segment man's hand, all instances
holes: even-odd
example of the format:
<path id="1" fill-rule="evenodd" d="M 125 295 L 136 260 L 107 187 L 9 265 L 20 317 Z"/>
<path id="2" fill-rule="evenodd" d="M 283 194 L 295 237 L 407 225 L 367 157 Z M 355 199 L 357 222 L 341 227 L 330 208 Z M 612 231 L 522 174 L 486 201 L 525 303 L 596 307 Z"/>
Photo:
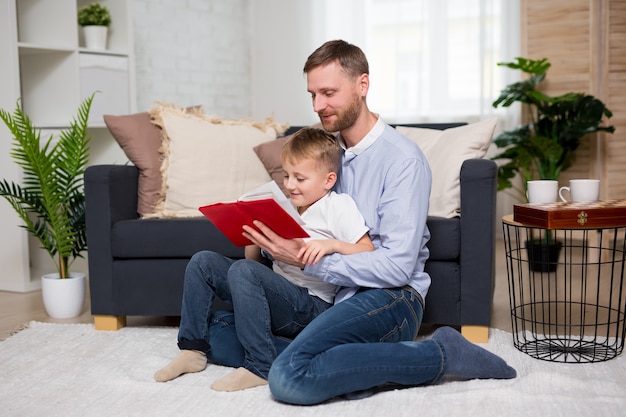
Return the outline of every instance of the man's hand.
<path id="1" fill-rule="evenodd" d="M 254 221 L 254 225 L 260 230 L 256 230 L 249 226 L 243 226 L 244 231 L 243 236 L 249 239 L 255 244 L 271 255 L 274 259 L 303 268 L 305 265 L 298 255 L 300 250 L 304 245 L 304 239 L 284 239 L 278 235 L 260 221 Z"/>

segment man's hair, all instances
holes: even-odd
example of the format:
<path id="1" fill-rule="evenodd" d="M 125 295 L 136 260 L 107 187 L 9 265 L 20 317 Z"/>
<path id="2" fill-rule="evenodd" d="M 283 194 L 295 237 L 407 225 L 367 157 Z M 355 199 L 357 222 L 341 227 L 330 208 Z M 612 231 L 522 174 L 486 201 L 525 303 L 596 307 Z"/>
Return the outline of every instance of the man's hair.
<path id="1" fill-rule="evenodd" d="M 347 75 L 353 79 L 363 74 L 369 74 L 369 65 L 366 57 L 362 50 L 358 47 L 341 40 L 333 40 L 325 43 L 313 52 L 308 58 L 304 66 L 303 71 L 305 74 L 317 67 L 329 64 L 332 62 L 337 61 Z"/>
<path id="2" fill-rule="evenodd" d="M 283 145 L 281 153 L 281 161 L 297 162 L 306 159 L 312 159 L 317 161 L 319 167 L 328 171 L 338 173 L 341 162 L 341 148 L 335 136 L 321 129 L 309 127 L 297 131 L 292 138 Z"/>

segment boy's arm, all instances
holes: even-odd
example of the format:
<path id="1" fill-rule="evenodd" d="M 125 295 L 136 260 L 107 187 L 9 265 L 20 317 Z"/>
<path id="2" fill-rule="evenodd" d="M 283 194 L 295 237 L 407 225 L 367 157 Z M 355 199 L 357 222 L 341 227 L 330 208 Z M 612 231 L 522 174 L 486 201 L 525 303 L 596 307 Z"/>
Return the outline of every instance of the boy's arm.
<path id="1" fill-rule="evenodd" d="M 374 251 L 374 246 L 369 236 L 366 232 L 357 242 L 353 243 L 332 239 L 310 240 L 300 251 L 298 255 L 302 262 L 309 265 L 317 263 L 324 255 L 332 253 L 339 253 L 343 255 L 347 255 L 352 254 L 369 251 Z"/>

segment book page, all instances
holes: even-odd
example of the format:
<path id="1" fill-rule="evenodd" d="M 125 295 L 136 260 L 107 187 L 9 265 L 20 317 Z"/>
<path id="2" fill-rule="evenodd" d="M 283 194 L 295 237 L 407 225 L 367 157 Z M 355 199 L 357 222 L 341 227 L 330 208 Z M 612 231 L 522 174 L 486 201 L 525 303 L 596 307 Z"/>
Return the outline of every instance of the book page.
<path id="1" fill-rule="evenodd" d="M 275 181 L 271 181 L 243 194 L 239 199 L 239 201 L 249 201 L 272 198 L 288 213 L 300 224 L 303 226 L 304 222 L 295 208 L 290 201 L 279 188 Z"/>

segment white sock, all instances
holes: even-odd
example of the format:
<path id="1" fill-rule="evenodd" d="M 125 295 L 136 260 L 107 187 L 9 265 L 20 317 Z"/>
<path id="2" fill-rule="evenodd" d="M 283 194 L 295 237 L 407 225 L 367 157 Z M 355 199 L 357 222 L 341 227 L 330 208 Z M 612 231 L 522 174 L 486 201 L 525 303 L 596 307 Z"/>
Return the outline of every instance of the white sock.
<path id="1" fill-rule="evenodd" d="M 203 352 L 195 350 L 181 350 L 177 357 L 165 367 L 157 371 L 154 375 L 154 379 L 158 382 L 165 382 L 174 379 L 183 374 L 188 373 L 200 372 L 206 368 L 207 362 L 206 354 Z"/>

